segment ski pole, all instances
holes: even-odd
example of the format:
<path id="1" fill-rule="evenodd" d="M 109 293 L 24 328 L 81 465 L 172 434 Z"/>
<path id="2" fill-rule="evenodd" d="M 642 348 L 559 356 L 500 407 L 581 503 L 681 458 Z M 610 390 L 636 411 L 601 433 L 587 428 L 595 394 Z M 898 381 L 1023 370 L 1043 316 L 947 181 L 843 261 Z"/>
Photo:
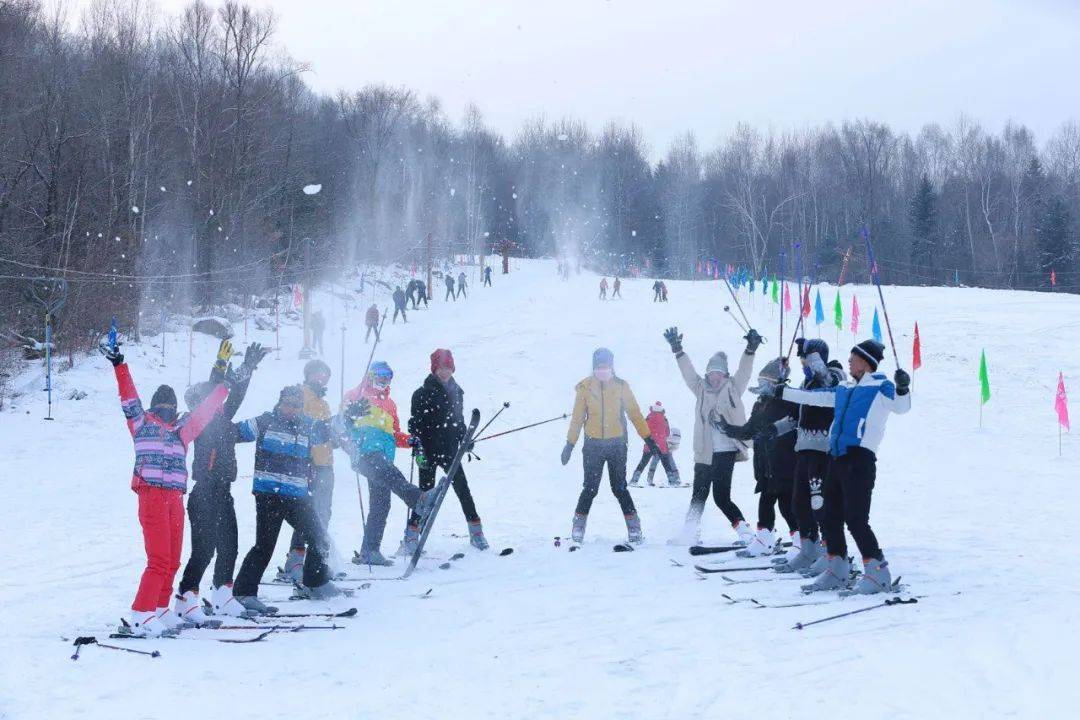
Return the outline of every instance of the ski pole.
<path id="1" fill-rule="evenodd" d="M 886 599 L 883 603 L 823 618 L 813 621 L 805 623 L 798 623 L 791 629 L 801 630 L 807 627 L 832 620 L 864 612 L 883 607 L 901 605 L 915 604 L 919 601 L 913 597 L 906 600 L 899 598 Z"/>
<path id="2" fill-rule="evenodd" d="M 794 347 L 795 343 L 800 331 L 804 325 L 803 302 L 802 290 L 800 288 L 799 313 L 799 318 L 785 357 L 785 359 L 789 358 Z M 807 285 L 806 291 L 808 296 L 809 290 L 815 283 L 819 266 L 815 263 L 814 273 L 811 278 L 811 282 Z"/>
<path id="3" fill-rule="evenodd" d="M 373 344 L 364 372 L 361 379 L 366 378 L 373 360 L 374 355 L 381 338 L 381 333 L 383 329 L 387 315 L 388 308 L 384 306 L 383 314 L 376 332 L 376 340 Z"/>
<path id="4" fill-rule="evenodd" d="M 782 350 L 783 327 L 785 310 L 784 306 L 785 294 L 787 289 L 784 277 L 786 266 L 785 260 L 786 256 L 785 251 L 781 248 L 779 256 L 779 265 L 781 286 L 779 290 L 780 309 L 779 330 L 779 334 L 781 347 L 778 349 Z M 785 360 L 785 356 L 780 356 L 781 361 Z"/>
<path id="5" fill-rule="evenodd" d="M 748 332 L 748 330 L 738 318 L 731 311 L 728 305 L 723 306 L 723 310 L 730 315 L 743 332 Z"/>
<path id="6" fill-rule="evenodd" d="M 501 408 L 492 416 L 489 420 L 475 435 L 482 435 L 483 433 L 502 412 L 510 406 L 510 404 L 508 401 L 504 401 Z"/>
<path id="7" fill-rule="evenodd" d="M 751 327 L 752 325 L 742 308 L 739 301 L 726 276 L 722 274 L 722 278 L 737 308 L 738 308 L 747 327 Z"/>
<path id="8" fill-rule="evenodd" d="M 76 638 L 73 644 L 76 648 L 75 653 L 70 657 L 74 661 L 78 661 L 82 647 L 91 644 L 97 645 L 102 648 L 126 652 L 134 654 L 144 655 L 155 658 L 162 656 L 159 651 L 145 651 L 106 644 L 99 643 L 95 636 L 81 636 Z"/>
<path id="9" fill-rule="evenodd" d="M 570 417 L 565 413 L 559 416 L 538 422 L 526 425 L 477 439 L 474 443 L 495 438 L 527 429 Z"/>
<path id="10" fill-rule="evenodd" d="M 897 368 L 900 368 L 898 357 L 887 310 L 880 282 L 879 272 L 870 239 L 868 227 L 864 226 L 862 233 L 866 244 L 871 276 L 878 291 L 889 337 Z"/>
<path id="11" fill-rule="evenodd" d="M 366 517 L 362 494 L 361 488 L 360 475 L 359 471 L 355 471 L 359 503 L 361 512 L 362 530 L 364 536 L 366 537 Z M 371 571 L 371 567 L 369 562 L 369 574 Z"/>

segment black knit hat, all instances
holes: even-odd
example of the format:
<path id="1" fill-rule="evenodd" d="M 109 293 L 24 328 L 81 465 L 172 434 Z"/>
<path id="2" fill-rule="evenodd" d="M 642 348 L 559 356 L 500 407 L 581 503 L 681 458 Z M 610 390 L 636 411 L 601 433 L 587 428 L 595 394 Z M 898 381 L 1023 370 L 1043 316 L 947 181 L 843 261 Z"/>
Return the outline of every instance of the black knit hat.
<path id="1" fill-rule="evenodd" d="M 864 359 L 870 366 L 872 371 L 876 371 L 880 362 L 884 357 L 885 346 L 881 343 L 872 339 L 868 339 L 854 346 L 851 351 L 853 353 Z"/>
<path id="2" fill-rule="evenodd" d="M 156 390 L 152 396 L 150 406 L 151 408 L 163 405 L 168 405 L 174 408 L 177 407 L 177 397 L 175 391 L 169 385 L 161 385 Z"/>

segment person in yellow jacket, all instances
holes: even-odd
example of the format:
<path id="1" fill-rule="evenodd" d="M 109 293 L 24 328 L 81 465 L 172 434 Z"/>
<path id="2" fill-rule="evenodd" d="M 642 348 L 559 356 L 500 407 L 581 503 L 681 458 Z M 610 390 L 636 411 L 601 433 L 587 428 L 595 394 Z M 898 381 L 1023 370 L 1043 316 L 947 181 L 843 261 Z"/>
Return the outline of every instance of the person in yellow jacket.
<path id="1" fill-rule="evenodd" d="M 643 440 L 658 452 L 642 413 L 628 383 L 614 374 L 612 351 L 599 347 L 592 356 L 593 373 L 575 386 L 575 402 L 566 444 L 561 455 L 562 465 L 567 464 L 583 427 L 586 434 L 582 452 L 583 458 L 584 480 L 573 520 L 572 537 L 575 542 L 582 543 L 588 514 L 601 482 L 604 465 L 607 465 L 611 490 L 619 503 L 626 522 L 629 543 L 642 543 L 641 523 L 626 483 L 627 445 L 627 416 Z"/>
<path id="2" fill-rule="evenodd" d="M 312 447 L 313 475 L 310 480 L 310 488 L 317 518 L 328 538 L 328 526 L 331 515 L 334 483 L 332 445 L 328 442 Z M 331 368 L 321 359 L 313 359 L 305 365 L 302 389 L 304 401 L 303 414 L 315 421 L 330 423 L 331 419 L 330 407 L 324 398 L 331 375 Z M 306 543 L 303 533 L 294 529 L 282 579 L 291 582 L 302 582 Z M 325 560 L 330 560 L 328 551 Z"/>

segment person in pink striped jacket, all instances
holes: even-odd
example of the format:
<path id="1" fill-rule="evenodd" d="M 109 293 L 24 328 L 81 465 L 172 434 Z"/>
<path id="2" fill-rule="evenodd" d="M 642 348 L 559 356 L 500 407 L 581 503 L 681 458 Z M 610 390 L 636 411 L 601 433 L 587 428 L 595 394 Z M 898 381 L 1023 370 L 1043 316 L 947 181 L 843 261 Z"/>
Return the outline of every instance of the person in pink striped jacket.
<path id="1" fill-rule="evenodd" d="M 160 385 L 152 396 L 149 409 L 144 409 L 119 346 L 101 345 L 100 350 L 114 367 L 123 413 L 134 441 L 135 461 L 131 487 L 138 497 L 138 516 L 142 529 L 147 560 L 133 604 L 130 632 L 142 636 L 176 632 L 183 623 L 170 608 L 174 578 L 180 564 L 185 519 L 183 501 L 187 488 L 186 450 L 221 408 L 228 394 L 226 384 L 219 384 L 193 412 L 178 417 L 176 392 L 168 385 Z M 222 341 L 216 362 L 223 370 L 232 351 L 230 342 Z"/>

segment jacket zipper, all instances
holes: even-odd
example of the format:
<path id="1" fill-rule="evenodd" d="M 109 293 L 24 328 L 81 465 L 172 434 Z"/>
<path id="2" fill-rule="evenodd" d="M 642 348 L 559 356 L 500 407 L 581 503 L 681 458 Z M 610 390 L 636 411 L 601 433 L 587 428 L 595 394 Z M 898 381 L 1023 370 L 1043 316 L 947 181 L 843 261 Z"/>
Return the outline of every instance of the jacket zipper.
<path id="1" fill-rule="evenodd" d="M 849 408 L 853 392 L 849 392 L 843 410 L 840 415 L 838 426 L 842 434 L 847 409 Z M 839 442 L 839 434 L 837 439 Z"/>
<path id="2" fill-rule="evenodd" d="M 601 439 L 606 439 L 606 422 L 605 417 L 606 411 L 604 395 L 604 384 L 601 380 L 600 384 L 601 394 Z"/>

